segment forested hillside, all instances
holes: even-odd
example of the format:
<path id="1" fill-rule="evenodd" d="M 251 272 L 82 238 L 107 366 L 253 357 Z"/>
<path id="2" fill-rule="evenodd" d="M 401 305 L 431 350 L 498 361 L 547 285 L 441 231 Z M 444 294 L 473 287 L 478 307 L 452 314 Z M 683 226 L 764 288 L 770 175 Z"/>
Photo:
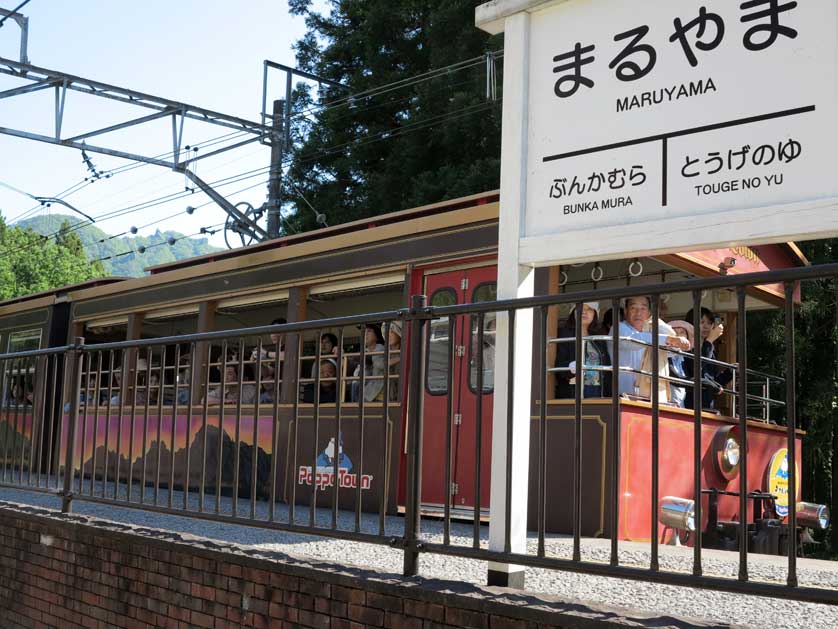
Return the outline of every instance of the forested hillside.
<path id="1" fill-rule="evenodd" d="M 166 244 L 149 248 L 143 254 L 135 253 L 113 257 L 128 251 L 135 251 L 142 246 L 147 247 L 164 242 L 170 237 L 178 239 L 184 235 L 173 231 L 158 231 L 150 236 L 123 236 L 113 237 L 94 225 L 86 225 L 74 231 L 79 237 L 89 261 L 111 257 L 101 262 L 105 275 L 128 276 L 140 276 L 144 274 L 143 268 L 177 260 L 201 255 L 220 250 L 208 244 L 207 239 L 187 238 L 180 239 L 173 245 Z M 29 228 L 40 234 L 49 235 L 56 233 L 66 220 L 75 227 L 80 221 L 76 218 L 58 213 L 47 216 L 40 216 L 22 221 L 16 225 L 22 228 Z"/>
<path id="2" fill-rule="evenodd" d="M 88 260 L 82 242 L 76 233 L 66 230 L 49 240 L 33 230 L 15 226 L 8 226 L 0 214 L 0 301 L 49 290 L 56 287 L 74 284 L 105 275 L 101 263 Z"/>

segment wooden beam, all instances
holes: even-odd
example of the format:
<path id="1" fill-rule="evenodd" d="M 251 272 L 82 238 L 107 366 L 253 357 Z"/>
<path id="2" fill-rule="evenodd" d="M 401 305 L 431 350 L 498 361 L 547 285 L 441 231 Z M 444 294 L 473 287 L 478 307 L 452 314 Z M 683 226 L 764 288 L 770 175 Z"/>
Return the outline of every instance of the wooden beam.
<path id="1" fill-rule="evenodd" d="M 193 405 L 200 404 L 204 394 L 202 387 L 207 364 L 210 358 L 209 353 L 209 343 L 202 341 L 195 344 L 195 364 L 190 366 L 190 376 Z M 214 331 L 216 322 L 217 301 L 204 301 L 199 306 L 197 329 L 198 333 Z"/>
<path id="2" fill-rule="evenodd" d="M 288 334 L 284 340 L 284 354 L 280 401 L 284 403 L 293 403 L 298 395 L 297 366 L 299 358 L 298 349 L 298 334 Z M 294 287 L 289 290 L 286 319 L 290 323 L 305 321 L 307 316 L 307 303 L 309 287 Z"/>

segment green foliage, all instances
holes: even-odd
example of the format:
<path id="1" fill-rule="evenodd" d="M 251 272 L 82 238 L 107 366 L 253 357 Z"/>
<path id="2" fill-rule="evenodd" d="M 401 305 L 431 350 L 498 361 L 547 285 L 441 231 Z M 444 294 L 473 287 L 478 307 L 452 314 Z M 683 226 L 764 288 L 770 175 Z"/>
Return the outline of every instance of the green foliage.
<path id="1" fill-rule="evenodd" d="M 299 67 L 344 85 L 347 89 L 325 87 L 325 103 L 342 99 L 341 105 L 319 110 L 305 85 L 299 84 L 293 104 L 297 116 L 292 129 L 295 150 L 289 174 L 288 194 L 295 210 L 290 220 L 297 230 L 315 228 L 313 207 L 327 214 L 330 225 L 497 188 L 499 184 L 500 126 L 500 101 L 486 101 L 486 64 L 481 60 L 473 67 L 371 97 L 360 96 L 349 100 L 345 97 L 472 58 L 502 47 L 501 38 L 491 38 L 474 27 L 474 8 L 479 2 L 464 0 L 331 0 L 329 15 L 314 12 L 308 0 L 290 0 L 290 11 L 305 16 L 308 32 L 295 46 Z M 376 134 L 387 132 L 390 136 L 378 140 Z"/>
<path id="2" fill-rule="evenodd" d="M 19 226 L 31 229 L 40 234 L 52 234 L 62 230 L 55 239 L 66 248 L 76 252 L 83 251 L 91 261 L 114 256 L 127 251 L 135 251 L 140 246 L 154 245 L 165 241 L 168 237 L 181 238 L 182 234 L 173 231 L 157 232 L 151 236 L 121 237 L 111 237 L 94 225 L 86 225 L 78 229 L 67 231 L 81 221 L 73 217 L 57 214 L 41 216 L 19 222 Z M 138 277 L 145 274 L 144 268 L 148 267 L 215 252 L 218 248 L 210 246 L 207 239 L 184 238 L 171 246 L 167 245 L 152 247 L 143 254 L 122 255 L 102 262 L 93 263 L 100 269 L 96 277 L 113 275 Z"/>
<path id="3" fill-rule="evenodd" d="M 0 300 L 10 299 L 19 296 L 46 291 L 59 286 L 78 283 L 105 274 L 100 263 L 89 263 L 78 237 L 71 233 L 63 234 L 53 241 L 48 241 L 40 234 L 30 229 L 16 226 L 6 226 L 5 221 L 0 216 Z"/>
<path id="4" fill-rule="evenodd" d="M 838 504 L 832 504 L 833 461 L 833 441 L 838 435 L 838 282 L 827 280 L 803 282 L 801 289 L 802 303 L 795 313 L 795 331 L 797 424 L 808 432 L 803 441 L 803 494 L 805 499 L 832 506 L 832 512 L 838 516 Z M 782 311 L 773 310 L 749 315 L 748 326 L 749 365 L 760 371 L 786 376 L 784 315 Z M 813 265 L 838 262 L 838 239 L 800 243 L 801 249 Z M 772 391 L 772 396 L 785 400 L 785 389 Z M 785 412 L 781 409 L 775 414 L 779 420 L 785 421 Z M 833 548 L 833 552 L 838 554 L 838 548 Z"/>

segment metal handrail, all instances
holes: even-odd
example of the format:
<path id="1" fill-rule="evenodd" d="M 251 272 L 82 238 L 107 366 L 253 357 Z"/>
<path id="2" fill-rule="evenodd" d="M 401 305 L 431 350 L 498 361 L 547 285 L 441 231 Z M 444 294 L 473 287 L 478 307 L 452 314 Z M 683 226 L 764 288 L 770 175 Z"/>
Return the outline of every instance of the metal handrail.
<path id="1" fill-rule="evenodd" d="M 53 396 L 59 381 L 54 374 L 68 371 L 70 375 L 64 379 L 69 408 L 65 415 L 60 409 L 47 409 L 56 412 L 59 422 L 54 435 L 66 434 L 66 439 L 58 441 L 53 436 L 28 442 L 5 439 L 0 484 L 38 491 L 58 491 L 68 511 L 73 500 L 84 500 L 198 518 L 391 545 L 404 550 L 404 574 L 416 574 L 417 559 L 424 552 L 472 558 L 487 561 L 838 604 L 838 591 L 798 587 L 794 561 L 799 541 L 795 535 L 788 536 L 789 570 L 786 585 L 748 581 L 748 527 L 742 526 L 736 539 L 740 549 L 739 579 L 702 576 L 701 529 L 695 531 L 693 574 L 682 574 L 660 569 L 657 556 L 660 495 L 659 490 L 665 486 L 657 484 L 660 464 L 660 406 L 656 386 L 661 380 L 701 389 L 701 361 L 731 368 L 740 377 L 738 391 L 725 391 L 738 396 L 739 425 L 742 440 L 741 480 L 754 477 L 748 474 L 748 401 L 777 402 L 768 397 L 748 394 L 748 376 L 767 377 L 747 368 L 747 328 L 739 335 L 740 366 L 702 357 L 696 347 L 692 354 L 657 345 L 658 336 L 651 344 L 620 335 L 618 327 L 609 336 L 582 337 L 577 326 L 577 337 L 546 340 L 548 307 L 591 300 L 612 300 L 613 306 L 623 297 L 652 295 L 653 326 L 659 326 L 657 294 L 691 292 L 695 306 L 701 306 L 701 290 L 736 287 L 739 312 L 744 314 L 746 287 L 785 281 L 787 424 L 785 439 L 791 461 L 797 448 L 795 392 L 794 391 L 793 287 L 790 283 L 805 279 L 838 278 L 838 264 L 738 276 L 688 280 L 654 286 L 637 286 L 521 299 L 426 308 L 424 296 L 414 300 L 410 309 L 251 328 L 101 344 L 85 345 L 80 341 L 68 347 L 0 355 L 7 364 L 26 361 L 37 363 L 41 377 L 52 372 L 51 384 L 38 390 L 36 374 L 30 375 L 36 381 L 35 402 L 54 399 L 46 388 L 53 387 Z M 452 334 L 457 316 L 472 314 L 480 322 L 487 313 L 501 312 L 513 325 L 518 310 L 533 309 L 536 321 L 541 325 L 540 338 L 545 340 L 536 347 L 538 382 L 543 400 L 548 373 L 570 368 L 547 368 L 547 344 L 585 339 L 613 342 L 614 367 L 585 365 L 582 358 L 577 358 L 578 373 L 589 369 L 612 373 L 612 382 L 616 385 L 619 373 L 637 373 L 652 380 L 650 523 L 652 558 L 650 568 L 619 566 L 617 533 L 612 534 L 611 564 L 584 561 L 580 552 L 581 524 L 584 505 L 582 498 L 582 428 L 581 378 L 576 379 L 575 411 L 573 416 L 573 559 L 550 558 L 544 551 L 544 511 L 550 497 L 547 492 L 546 404 L 540 404 L 538 424 L 538 554 L 513 552 L 510 521 L 511 489 L 506 494 L 506 518 L 498 518 L 494 524 L 503 538 L 503 551 L 500 544 L 492 544 L 490 551 L 482 547 L 479 530 L 480 463 L 485 462 L 487 451 L 481 456 L 482 396 L 477 395 L 475 461 L 477 461 L 475 494 L 475 535 L 471 547 L 452 542 L 449 529 L 452 510 L 446 502 L 443 544 L 427 542 L 419 536 L 422 494 L 427 479 L 422 476 L 424 361 L 428 344 L 429 321 L 435 317 L 448 318 L 449 334 L 445 342 L 448 357 L 447 409 L 445 411 L 447 439 L 443 455 L 447 462 L 446 481 L 451 480 L 452 430 L 459 409 L 453 404 L 454 337 Z M 339 456 L 333 456 L 326 466 L 318 457 L 324 440 L 334 439 L 335 452 L 342 441 L 342 408 L 356 409 L 360 420 L 356 425 L 361 435 L 358 438 L 362 448 L 365 426 L 372 431 L 374 427 L 365 421 L 365 401 L 362 395 L 357 403 L 344 402 L 339 398 L 329 406 L 335 410 L 321 417 L 319 384 L 331 379 L 321 379 L 317 371 L 314 379 L 314 407 L 303 412 L 298 394 L 293 401 L 293 409 L 283 409 L 287 421 L 279 432 L 280 379 L 262 380 L 258 370 L 256 384 L 269 384 L 275 395 L 270 403 L 254 400 L 255 412 L 242 412 L 241 395 L 234 406 L 210 406 L 207 401 L 194 401 L 202 387 L 208 385 L 210 366 L 195 356 L 198 343 L 222 345 L 222 365 L 238 365 L 239 376 L 230 386 L 241 388 L 245 383 L 241 367 L 246 362 L 242 348 L 236 360 L 229 360 L 226 351 L 228 346 L 243 348 L 245 338 L 276 333 L 294 335 L 290 348 L 293 361 L 288 361 L 288 352 L 282 362 L 279 356 L 267 361 L 278 369 L 284 363 L 286 375 L 295 383 L 310 381 L 301 377 L 302 332 L 316 332 L 373 322 L 393 323 L 398 320 L 408 324 L 409 371 L 401 377 L 388 373 L 381 377 L 385 381 L 383 404 L 388 421 L 378 422 L 378 432 L 369 432 L 366 438 L 383 442 L 385 456 L 371 465 L 368 451 L 366 464 L 362 455 L 352 461 L 366 467 L 358 470 L 356 492 L 339 484 Z M 87 396 L 78 394 L 91 390 L 82 381 L 85 369 L 101 373 L 108 362 L 107 371 L 114 371 L 114 352 L 125 350 L 125 356 L 132 357 L 132 351 L 150 358 L 153 347 L 175 345 L 178 358 L 185 343 L 189 346 L 194 371 L 187 385 L 161 383 L 147 389 L 169 391 L 187 389 L 190 393 L 188 404 L 177 399 L 165 403 L 160 394 L 156 404 L 129 402 L 108 403 L 106 412 L 87 401 Z M 254 445 L 262 442 L 256 438 L 259 430 L 270 430 L 272 458 L 270 476 L 270 516 L 267 521 L 255 517 L 258 447 L 252 450 L 249 518 L 237 512 L 236 501 L 243 486 L 239 472 L 248 468 L 241 452 L 247 439 L 241 434 L 244 424 L 242 418 L 249 414 Z M 638 370 L 619 366 L 621 340 L 691 358 L 696 361 L 695 379 L 689 380 L 663 375 L 655 370 Z M 187 430 L 184 465 L 175 458 L 174 447 L 164 455 L 170 458 L 168 506 L 158 503 L 158 489 L 161 481 L 161 441 L 168 441 L 167 430 L 173 430 L 179 415 L 195 416 L 202 429 L 203 448 L 194 443 L 196 455 L 201 457 L 190 469 L 190 432 Z M 402 454 L 402 430 L 407 439 L 407 462 L 402 469 L 407 477 L 404 490 L 406 510 L 404 534 L 386 535 L 385 512 L 389 494 L 388 484 L 401 477 L 393 475 L 396 468 L 389 457 L 393 454 Z M 99 424 L 104 419 L 106 431 L 117 416 L 117 429 L 127 428 L 130 424 L 130 440 L 127 450 L 120 452 L 119 444 L 114 458 L 116 478 L 111 482 L 107 476 L 98 488 Z M 360 532 L 362 472 L 378 474 L 380 495 L 367 502 L 379 502 L 379 530 L 369 533 Z M 696 522 L 702 522 L 702 409 L 700 404 L 694 409 L 692 468 Z M 615 447 L 607 455 L 610 477 L 606 509 L 611 509 L 608 519 L 612 532 L 619 530 L 620 514 L 619 472 L 625 465 L 621 464 L 621 447 Z M 407 408 L 405 423 L 399 427 L 386 413 L 391 410 L 386 398 L 389 383 L 407 379 L 402 398 Z M 287 518 L 274 518 L 274 503 L 284 500 L 278 494 L 277 459 L 284 457 L 282 465 L 291 472 L 290 495 L 284 498 L 289 506 Z M 330 477 L 334 487 L 332 498 L 332 526 L 318 526 L 314 515 L 324 501 L 318 501 L 318 492 L 326 487 L 323 474 Z M 356 529 L 337 528 L 338 491 L 348 499 L 354 494 L 356 508 Z M 309 526 L 303 526 L 293 512 L 304 481 L 295 479 L 294 475 L 309 474 Z M 526 457 L 523 462 L 513 462 L 511 432 L 507 432 L 507 455 L 493 483 L 506 481 L 508 488 L 512 488 L 512 465 L 531 463 Z M 133 371 L 133 389 L 137 389 L 140 371 L 148 378 L 153 368 L 149 359 L 144 369 L 122 363 L 122 391 L 133 390 L 128 376 Z M 221 470 L 234 469 L 232 515 L 220 510 L 222 485 L 229 486 L 229 475 Z M 507 408 L 511 418 L 514 410 L 512 406 L 516 389 L 515 369 L 507 370 Z M 620 431 L 620 397 L 617 385 L 611 399 L 615 428 Z M 183 508 L 172 508 L 174 480 L 182 480 Z M 53 423 L 42 414 L 33 413 L 32 425 L 37 421 L 40 434 L 53 429 Z M 478 391 L 482 390 L 483 352 L 476 352 Z M 744 524 L 748 519 L 746 492 L 740 497 L 739 521 Z M 793 493 L 790 496 L 789 529 L 795 530 L 796 497 Z M 61 442 L 61 449 L 66 451 L 64 472 L 57 462 L 59 445 L 54 452 L 45 448 Z M 94 399 L 106 389 L 109 396 L 114 390 L 111 384 L 104 388 L 98 380 L 93 385 Z M 515 334 L 506 337 L 508 355 L 515 356 Z M 795 486 L 796 466 L 789 466 L 789 486 Z M 168 415 L 171 426 L 161 433 L 161 417 Z M 108 471 L 107 459 L 114 454 L 106 446 L 102 469 Z M 208 443 L 216 461 L 207 469 Z M 312 431 L 307 434 L 300 429 L 303 417 Z M 137 482 L 141 483 L 138 500 L 131 489 Z M 480 344 L 484 330 L 479 322 L 476 333 Z M 208 442 L 209 427 L 216 431 L 212 442 Z M 205 488 L 215 483 L 215 491 L 205 495 Z M 92 454 L 86 447 L 94 434 Z M 361 384 L 375 377 L 360 375 Z M 654 361 L 660 363 L 659 352 L 652 352 Z M 145 487 L 154 487 L 153 501 Z M 369 413 L 366 418 L 381 417 L 379 412 Z M 48 355 L 48 360 L 36 361 L 36 356 Z M 133 442 L 142 432 L 142 445 Z M 46 470 L 46 483 L 42 483 L 42 467 Z M 348 378 L 338 374 L 338 382 L 346 382 Z M 263 424 L 251 419 L 266 416 Z M 215 510 L 205 498 L 214 499 Z M 530 369 L 529 365 L 518 365 L 517 369 Z M 360 356 L 368 354 L 362 344 Z M 235 436 L 226 427 L 235 426 Z M 577 356 L 581 352 L 581 343 L 576 346 Z M 318 348 L 314 360 L 322 358 Z M 189 501 L 198 498 L 200 507 Z M 41 458 L 51 464 L 43 467 Z M 106 432 L 103 443 L 110 443 Z M 81 461 L 74 460 L 80 450 Z M 35 467 L 33 455 L 37 455 L 38 463 Z M 18 417 L 12 417 L 16 429 Z M 173 466 L 178 463 L 177 478 Z M 391 353 L 386 345 L 384 355 Z M 9 430 L 8 414 L 5 429 Z"/>
<path id="2" fill-rule="evenodd" d="M 770 405 L 785 407 L 785 401 L 777 400 L 763 396 L 747 393 L 746 399 Z M 694 354 L 664 345 L 659 345 L 658 350 L 677 355 L 694 360 Z M 613 372 L 613 366 L 589 365 L 583 364 L 581 368 L 577 368 L 574 372 L 585 371 Z M 631 373 L 652 378 L 653 372 L 639 369 L 628 366 L 619 366 L 618 371 L 622 373 Z M 658 379 L 686 386 L 692 388 L 695 383 L 680 378 L 659 374 Z M 701 361 L 725 367 L 735 371 L 739 369 L 739 365 L 718 360 L 701 357 Z M 653 344 L 643 340 L 628 336 L 619 336 L 620 342 L 633 343 L 652 349 Z M 583 341 L 596 341 L 613 342 L 613 338 L 609 335 L 591 335 L 583 337 Z M 560 337 L 548 339 L 548 343 L 575 343 L 575 337 Z M 547 373 L 564 373 L 573 371 L 568 367 L 552 367 L 547 369 Z M 739 396 L 739 391 L 735 389 L 729 389 L 722 386 L 719 395 Z M 749 369 L 748 374 L 761 375 Z M 780 380 L 785 380 L 776 376 Z"/>

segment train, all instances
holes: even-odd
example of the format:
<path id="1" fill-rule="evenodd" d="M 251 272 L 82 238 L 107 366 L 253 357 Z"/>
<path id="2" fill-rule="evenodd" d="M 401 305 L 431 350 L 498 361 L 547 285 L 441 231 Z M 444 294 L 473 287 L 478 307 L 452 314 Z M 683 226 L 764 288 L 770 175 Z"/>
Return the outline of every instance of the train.
<path id="1" fill-rule="evenodd" d="M 341 345 L 333 361 L 339 385 L 334 400 L 315 405 L 302 392 L 313 383 L 318 337 L 308 335 L 298 356 L 286 345 L 282 377 L 271 377 L 253 357 L 280 342 L 268 337 L 180 343 L 171 339 L 207 332 L 232 332 L 282 322 L 294 323 L 407 308 L 416 294 L 435 307 L 496 300 L 499 192 L 491 191 L 148 268 L 146 277 L 103 279 L 0 302 L 0 345 L 8 356 L 23 351 L 67 346 L 83 338 L 86 345 L 168 339 L 164 344 L 90 353 L 83 367 L 75 463 L 94 494 L 110 481 L 116 497 L 150 488 L 231 497 L 327 506 L 338 488 L 340 508 L 396 514 L 404 509 L 407 450 L 406 384 L 408 380 L 407 336 L 392 350 L 388 391 L 367 400 L 350 386 L 365 340 L 363 325 L 327 329 Z M 659 531 L 652 531 L 650 483 L 652 408 L 649 402 L 631 395 L 620 401 L 618 422 L 610 398 L 582 399 L 582 535 L 647 542 L 653 533 L 664 540 L 689 541 L 689 532 L 701 526 L 705 546 L 736 549 L 739 538 L 739 435 L 733 395 L 719 397 L 717 411 L 702 413 L 702 521 L 690 521 L 690 502 L 695 493 L 692 465 L 694 411 L 660 406 Z M 493 389 L 491 371 L 484 371 L 482 389 L 476 385 L 476 317 L 460 316 L 450 330 L 447 319 L 429 323 L 424 370 L 421 508 L 424 513 L 474 521 L 489 518 Z M 536 269 L 536 295 L 677 282 L 684 279 L 802 267 L 809 263 L 794 242 Z M 15 440 L 39 441 L 45 454 L 27 468 L 49 476 L 61 467 L 67 448 L 69 403 L 79 392 L 58 361 L 48 370 L 32 363 L 25 369 L 9 357 L 3 361 L 3 404 L 0 410 L 0 451 L 5 469 L 15 470 Z M 748 378 L 759 389 L 748 409 L 748 487 L 759 489 L 747 506 L 753 551 L 783 553 L 788 536 L 780 493 L 790 465 L 801 466 L 802 430 L 797 431 L 796 461 L 789 462 L 785 426 L 775 423 L 779 403 L 772 396 L 783 384 L 766 373 Z M 574 400 L 556 398 L 558 371 L 550 369 L 545 406 L 547 457 L 545 528 L 552 533 L 571 533 Z M 705 293 L 702 302 L 724 321 L 725 333 L 716 346 L 718 359 L 736 369 L 737 299 L 732 289 Z M 207 403 L 211 382 L 224 389 L 226 365 L 257 366 L 258 389 L 230 405 Z M 536 486 L 541 403 L 533 380 L 529 526 L 537 527 Z M 781 307 L 785 296 L 781 284 L 748 287 L 745 306 L 751 311 Z M 556 334 L 570 313 L 567 307 L 550 307 L 545 340 L 549 366 L 555 364 Z M 661 316 L 682 319 L 693 304 L 691 295 L 674 293 L 661 300 Z M 821 529 L 829 522 L 826 506 L 805 504 L 799 523 Z M 613 449 L 619 448 L 618 530 L 611 530 Z M 322 462 L 338 458 L 340 474 L 334 478 Z M 240 383 L 254 379 L 253 370 L 237 375 Z M 452 424 L 450 454 L 445 446 L 449 420 Z M 457 350 L 453 362 L 444 353 L 449 345 Z M 492 335 L 487 316 L 484 339 Z"/>

